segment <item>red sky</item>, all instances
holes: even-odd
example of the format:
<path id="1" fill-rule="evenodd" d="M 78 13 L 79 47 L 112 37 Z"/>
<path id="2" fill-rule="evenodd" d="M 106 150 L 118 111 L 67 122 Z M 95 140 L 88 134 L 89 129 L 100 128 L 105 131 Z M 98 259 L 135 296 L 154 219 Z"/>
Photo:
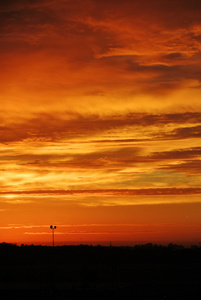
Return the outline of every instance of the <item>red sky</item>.
<path id="1" fill-rule="evenodd" d="M 57 225 L 55 233 L 55 243 L 94 242 L 124 241 L 124 243 L 144 242 L 187 242 L 198 243 L 201 238 L 201 99 L 201 2 L 196 0 L 140 0 L 56 0 L 8 0 L 0 4 L 0 190 L 0 242 L 50 244 L 51 240 L 50 224 Z"/>

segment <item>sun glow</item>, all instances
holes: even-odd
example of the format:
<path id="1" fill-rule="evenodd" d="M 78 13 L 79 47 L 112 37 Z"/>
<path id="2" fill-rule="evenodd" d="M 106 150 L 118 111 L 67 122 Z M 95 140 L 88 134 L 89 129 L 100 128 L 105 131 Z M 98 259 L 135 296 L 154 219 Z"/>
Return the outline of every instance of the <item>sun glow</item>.
<path id="1" fill-rule="evenodd" d="M 13 199 L 17 197 L 16 195 L 12 194 L 7 194 L 2 196 L 1 194 L 1 197 L 8 199 Z"/>

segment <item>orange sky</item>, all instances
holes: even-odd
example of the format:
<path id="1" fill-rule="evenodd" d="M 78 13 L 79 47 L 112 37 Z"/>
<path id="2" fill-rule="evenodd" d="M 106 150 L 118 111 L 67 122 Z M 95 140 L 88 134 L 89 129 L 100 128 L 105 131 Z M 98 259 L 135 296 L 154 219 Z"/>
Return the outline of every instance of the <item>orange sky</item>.
<path id="1" fill-rule="evenodd" d="M 56 244 L 80 242 L 106 243 L 120 241 L 125 243 L 144 242 L 187 242 L 198 243 L 201 239 L 201 44 L 201 2 L 196 0 L 135 0 L 30 0 L 8 0 L 0 4 L 0 161 L 0 242 L 50 244 L 51 240 L 50 224 L 57 225 L 55 240 Z"/>

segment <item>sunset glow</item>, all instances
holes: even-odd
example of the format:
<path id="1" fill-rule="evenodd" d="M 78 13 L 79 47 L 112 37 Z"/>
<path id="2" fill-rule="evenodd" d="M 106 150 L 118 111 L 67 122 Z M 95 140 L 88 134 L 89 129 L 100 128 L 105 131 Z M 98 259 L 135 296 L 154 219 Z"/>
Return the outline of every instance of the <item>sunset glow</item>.
<path id="1" fill-rule="evenodd" d="M 0 232 L 1 242 L 36 244 L 51 244 L 50 224 L 58 225 L 55 234 L 55 244 L 119 242 L 123 244 L 142 242 L 167 243 L 171 242 L 198 243 L 201 239 L 201 55 L 201 2 L 196 0 L 140 0 L 42 0 L 11 0 L 0 3 L 0 69 Z"/>

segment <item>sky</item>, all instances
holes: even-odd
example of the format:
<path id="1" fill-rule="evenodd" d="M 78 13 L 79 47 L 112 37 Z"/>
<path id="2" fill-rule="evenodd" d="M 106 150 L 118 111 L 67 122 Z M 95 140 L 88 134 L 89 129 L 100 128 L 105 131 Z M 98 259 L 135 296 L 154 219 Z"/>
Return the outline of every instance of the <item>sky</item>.
<path id="1" fill-rule="evenodd" d="M 7 0 L 0 3 L 0 242 L 51 245 L 51 224 L 56 225 L 55 244 L 86 243 L 116 243 L 129 244 L 149 242 L 159 243 L 182 242 L 200 243 L 201 239 L 201 54 L 201 2 L 197 0 L 100 0 Z"/>

